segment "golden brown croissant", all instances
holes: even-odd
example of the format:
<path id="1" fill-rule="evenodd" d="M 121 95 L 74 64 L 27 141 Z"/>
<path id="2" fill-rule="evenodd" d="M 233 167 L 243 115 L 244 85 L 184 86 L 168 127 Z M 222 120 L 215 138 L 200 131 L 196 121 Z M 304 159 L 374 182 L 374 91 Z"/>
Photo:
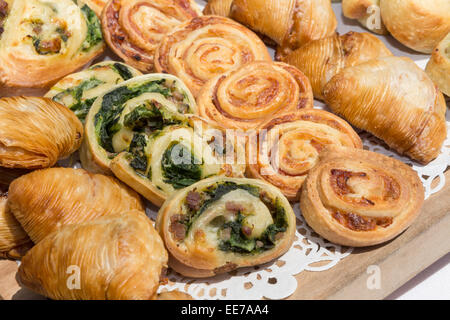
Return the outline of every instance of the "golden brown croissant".
<path id="1" fill-rule="evenodd" d="M 105 45 L 103 39 L 100 22 L 95 13 L 85 3 L 69 0 L 20 0 L 8 1 L 0 0 L 0 7 L 0 82 L 9 87 L 25 87 L 42 88 L 47 87 L 59 79 L 75 71 L 103 52 Z"/>
<path id="2" fill-rule="evenodd" d="M 165 36 L 157 49 L 155 57 L 155 67 L 158 72 L 173 74 L 181 79 L 188 86 L 195 98 L 207 81 L 233 68 L 258 60 L 272 61 L 267 48 L 257 35 L 243 26 L 228 18 L 216 16 L 204 16 L 196 18 L 177 27 L 170 33 Z"/>
<path id="3" fill-rule="evenodd" d="M 359 64 L 378 57 L 391 56 L 392 54 L 383 43 L 376 36 L 366 33 L 350 32 L 341 36 L 337 34 L 330 37 L 310 42 L 282 58 L 282 61 L 293 65 L 300 69 L 310 80 L 313 88 L 314 96 L 318 99 L 323 99 L 322 90 L 326 83 L 335 75 L 339 73 L 342 69 Z"/>
<path id="4" fill-rule="evenodd" d="M 381 0 L 380 3 L 382 19 L 387 28 L 394 38 L 406 46 L 414 50 L 425 53 L 431 53 L 436 46 L 450 31 L 450 1 L 446 0 Z"/>
<path id="5" fill-rule="evenodd" d="M 450 97 L 450 32 L 438 45 L 433 52 L 431 58 L 426 67 L 426 72 L 443 93 Z"/>
<path id="6" fill-rule="evenodd" d="M 211 276 L 243 267 L 259 265 L 274 260 L 286 252 L 290 247 L 295 237 L 296 221 L 292 208 L 288 201 L 278 189 L 263 181 L 251 179 L 241 179 L 218 177 L 203 180 L 187 188 L 181 190 L 166 201 L 158 213 L 156 227 L 163 239 L 170 254 L 169 265 L 176 271 L 186 276 L 198 278 Z"/>
<path id="7" fill-rule="evenodd" d="M 381 18 L 380 0 L 342 0 L 342 8 L 344 16 L 351 19 L 357 19 L 363 26 L 372 31 L 378 34 L 386 35 L 388 32 Z"/>
<path id="8" fill-rule="evenodd" d="M 369 246 L 385 242 L 393 238 L 402 232 L 412 223 L 419 213 L 424 200 L 424 191 L 422 183 L 416 172 L 412 168 L 398 160 L 373 152 L 333 146 L 327 146 L 320 155 L 320 159 L 317 165 L 309 174 L 302 191 L 300 203 L 301 211 L 307 222 L 316 232 L 328 240 L 335 243 L 348 246 Z"/>
<path id="9" fill-rule="evenodd" d="M 9 187 L 8 203 L 11 211 L 32 240 L 37 243 L 50 233 L 65 225 L 91 221 L 100 217 L 117 213 L 128 210 L 143 210 L 142 202 L 136 193 L 112 177 L 89 173 L 83 169 L 61 168 L 52 168 L 32 172 L 15 180 Z"/>
<path id="10" fill-rule="evenodd" d="M 446 124 L 445 117 L 446 107 L 444 97 L 424 71 L 419 68 L 410 58 L 389 57 L 377 59 L 352 67 L 343 70 L 329 81 L 323 91 L 325 101 L 335 113 L 340 114 L 352 124 L 373 134 L 384 141 L 393 149 L 413 159 L 425 164 L 436 158 L 439 154 L 446 136 Z"/>
<path id="11" fill-rule="evenodd" d="M 231 6 L 234 0 L 209 0 L 204 9 L 203 13 L 206 15 L 215 15 L 227 17 L 229 16 L 231 10 Z"/>
<path id="12" fill-rule="evenodd" d="M 52 299 L 61 300 L 149 300 L 154 296 L 160 283 L 160 276 L 167 264 L 167 253 L 160 237 L 145 214 L 140 211 L 125 211 L 121 214 L 101 218 L 94 221 L 65 226 L 49 235 L 26 254 L 19 268 L 18 275 L 20 282 L 34 291 Z"/>
<path id="13" fill-rule="evenodd" d="M 19 223 L 10 211 L 7 205 L 7 193 L 2 191 L 2 187 L 0 187 L 0 258 L 20 259 L 33 244 Z"/>
<path id="14" fill-rule="evenodd" d="M 253 129 L 268 119 L 287 112 L 295 112 L 299 110 L 313 107 L 313 96 L 311 86 L 307 77 L 296 68 L 287 64 L 262 61 L 258 61 L 247 64 L 241 68 L 233 69 L 207 82 L 200 93 L 197 99 L 199 115 L 227 128 L 248 130 Z"/>
<path id="15" fill-rule="evenodd" d="M 102 23 L 105 39 L 112 50 L 128 64 L 144 72 L 152 72 L 154 67 L 154 55 L 156 48 L 165 34 L 169 32 L 176 26 L 183 22 L 191 19 L 202 14 L 194 0 L 113 0 L 108 2 L 102 14 Z"/>
<path id="16" fill-rule="evenodd" d="M 30 169 L 43 168 L 53 166 L 60 159 L 67 157 L 78 149 L 83 137 L 83 126 L 74 113 L 65 107 L 47 98 L 31 97 L 13 97 L 0 99 L 0 166 L 11 168 L 21 168 Z"/>
<path id="17" fill-rule="evenodd" d="M 268 120 L 256 129 L 258 133 L 257 139 L 251 139 L 248 148 L 248 175 L 266 181 L 280 189 L 289 200 L 294 201 L 298 199 L 299 192 L 309 172 L 317 163 L 319 154 L 326 145 L 333 145 L 350 147 L 362 149 L 362 142 L 358 135 L 348 123 L 331 113 L 323 110 L 311 109 L 282 115 Z"/>

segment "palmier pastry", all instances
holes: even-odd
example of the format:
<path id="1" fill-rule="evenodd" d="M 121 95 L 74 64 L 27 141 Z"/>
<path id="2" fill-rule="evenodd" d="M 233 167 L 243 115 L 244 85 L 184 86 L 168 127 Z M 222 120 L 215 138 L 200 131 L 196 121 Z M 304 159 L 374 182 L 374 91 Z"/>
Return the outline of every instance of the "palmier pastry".
<path id="1" fill-rule="evenodd" d="M 162 40 L 156 52 L 155 61 L 155 67 L 158 72 L 174 74 L 182 80 L 196 97 L 206 82 L 216 76 L 234 68 L 256 60 L 272 61 L 269 53 L 263 42 L 251 31 L 230 19 L 217 16 L 205 16 L 196 18 L 177 27 Z"/>
<path id="2" fill-rule="evenodd" d="M 9 186 L 8 202 L 9 208 L 33 242 L 37 243 L 49 234 L 65 225 L 91 221 L 103 216 L 119 213 L 126 210 L 144 210 L 139 195 L 112 177 L 89 173 L 82 169 L 62 168 L 51 168 L 32 172 L 17 179 Z"/>
<path id="3" fill-rule="evenodd" d="M 185 276 L 200 278 L 231 271 L 237 268 L 263 264 L 279 257 L 289 249 L 295 237 L 296 222 L 294 213 L 288 201 L 278 189 L 260 180 L 223 178 L 219 177 L 203 180 L 187 188 L 181 190 L 167 200 L 159 212 L 156 223 L 157 229 L 162 237 L 171 256 L 168 263 L 171 268 Z"/>
<path id="4" fill-rule="evenodd" d="M 46 1 L 32 0 L 20 0 L 8 1 L 0 0 L 0 82 L 9 87 L 46 87 L 66 75 L 71 73 L 80 68 L 101 53 L 104 48 L 102 33 L 99 19 L 93 11 L 86 5 L 77 6 L 77 1 L 65 0 L 50 0 Z"/>
<path id="5" fill-rule="evenodd" d="M 84 3 L 88 5 L 97 15 L 99 17 L 100 17 L 103 9 L 105 7 L 109 0 L 78 0 L 79 3 Z"/>
<path id="6" fill-rule="evenodd" d="M 350 32 L 341 36 L 337 34 L 327 38 L 310 42 L 299 49 L 282 58 L 283 61 L 297 67 L 310 79 L 314 94 L 317 99 L 323 99 L 322 90 L 326 83 L 335 75 L 339 73 L 342 69 L 359 64 L 378 57 L 391 56 L 392 54 L 383 43 L 376 36 L 366 33 Z"/>
<path id="7" fill-rule="evenodd" d="M 122 63 L 111 61 L 99 63 L 83 71 L 69 75 L 58 82 L 51 89 L 45 96 L 66 106 L 74 112 L 81 121 L 84 121 L 92 105 L 98 96 L 117 84 L 142 74 L 135 69 Z"/>
<path id="8" fill-rule="evenodd" d="M 191 185 L 200 180 L 214 176 L 244 177 L 245 165 L 227 164 L 223 157 L 219 157 L 226 146 L 226 141 L 215 141 L 220 150 L 215 150 L 214 145 L 211 146 L 208 142 L 218 138 L 223 140 L 224 133 L 218 129 L 211 135 L 208 134 L 209 125 L 201 120 L 195 117 L 187 122 L 174 123 L 158 130 L 149 135 L 137 132 L 133 136 L 129 148 L 114 158 L 110 164 L 113 174 L 137 191 L 154 204 L 160 206 L 172 194 L 178 190 Z"/>
<path id="9" fill-rule="evenodd" d="M 426 72 L 443 93 L 450 97 L 450 32 L 438 45 L 433 52 L 431 58 L 426 67 Z"/>
<path id="10" fill-rule="evenodd" d="M 29 97 L 12 97 L 0 99 L 0 167 L 31 169 L 51 167 L 60 159 L 67 157 L 78 149 L 83 137 L 83 126 L 74 113 L 63 106 L 47 98 Z"/>
<path id="11" fill-rule="evenodd" d="M 369 30 L 378 34 L 385 35 L 389 33 L 386 28 L 381 18 L 380 0 L 342 0 L 342 8 L 344 16 L 351 19 L 357 19 L 359 22 L 361 24 Z"/>
<path id="12" fill-rule="evenodd" d="M 266 37 L 279 46 L 279 54 L 283 54 L 295 49 L 312 40 L 324 38 L 333 34 L 337 25 L 337 21 L 329 0 L 234 0 L 230 1 L 216 0 L 211 0 L 205 9 L 205 13 L 229 16 L 231 18 L 245 25 L 256 32 Z"/>
<path id="13" fill-rule="evenodd" d="M 305 108 L 313 108 L 313 96 L 311 86 L 307 77 L 295 67 L 282 63 L 259 61 L 247 64 L 241 68 L 233 69 L 207 82 L 197 99 L 199 115 L 217 123 L 227 128 L 240 129 L 246 130 L 255 128 L 266 120 L 282 113 L 293 112 Z"/>
<path id="14" fill-rule="evenodd" d="M 167 253 L 160 237 L 145 214 L 140 211 L 125 211 L 120 214 L 101 218 L 94 221 L 62 227 L 60 230 L 49 235 L 26 254 L 19 268 L 18 275 L 19 281 L 27 287 L 40 294 L 55 300 L 148 300 L 153 298 L 160 284 L 161 273 L 167 266 Z"/>
<path id="15" fill-rule="evenodd" d="M 0 258 L 20 259 L 24 254 L 32 245 L 31 241 L 19 223 L 10 211 L 7 205 L 7 194 L 0 186 Z"/>
<path id="16" fill-rule="evenodd" d="M 445 117 L 446 107 L 444 97 L 424 71 L 419 68 L 410 58 L 389 57 L 377 59 L 352 67 L 343 70 L 329 81 L 323 90 L 325 101 L 334 112 L 341 115 L 352 124 L 373 134 L 384 141 L 394 150 L 424 164 L 428 163 L 439 155 L 441 148 L 446 137 L 446 124 Z"/>
<path id="17" fill-rule="evenodd" d="M 196 112 L 196 105 L 191 93 L 181 81 L 172 75 L 150 74 L 131 79 L 118 85 L 103 93 L 94 103 L 86 119 L 86 139 L 81 152 L 81 161 L 84 168 L 97 172 L 110 173 L 110 162 L 119 153 L 128 149 L 136 132 L 149 134 L 164 127 L 169 124 L 178 124 L 186 121 L 184 114 Z"/>
<path id="18" fill-rule="evenodd" d="M 144 72 L 152 72 L 154 63 L 154 55 L 156 48 L 165 34 L 169 32 L 176 26 L 183 22 L 202 15 L 194 0 L 113 0 L 108 2 L 102 14 L 102 24 L 106 40 L 111 49 L 128 64 Z"/>
<path id="19" fill-rule="evenodd" d="M 450 1 L 446 0 L 380 0 L 382 20 L 393 37 L 406 46 L 414 50 L 425 53 L 430 53 L 437 45 L 450 31 Z"/>
<path id="20" fill-rule="evenodd" d="M 405 230 L 412 223 L 419 213 L 424 200 L 424 190 L 420 178 L 409 166 L 395 159 L 373 152 L 333 146 L 328 146 L 320 155 L 320 159 L 317 165 L 309 174 L 302 191 L 300 203 L 301 211 L 307 222 L 316 232 L 326 239 L 334 243 L 349 246 L 368 246 L 383 243 L 393 238 Z"/>
<path id="21" fill-rule="evenodd" d="M 348 123 L 333 114 L 323 110 L 312 109 L 283 115 L 268 120 L 256 129 L 257 137 L 249 140 L 248 149 L 248 172 L 252 177 L 267 181 L 281 190 L 289 200 L 294 201 L 298 199 L 299 192 L 310 170 L 316 165 L 320 151 L 327 145 L 333 145 L 357 148 L 362 149 L 362 142 L 357 134 Z"/>

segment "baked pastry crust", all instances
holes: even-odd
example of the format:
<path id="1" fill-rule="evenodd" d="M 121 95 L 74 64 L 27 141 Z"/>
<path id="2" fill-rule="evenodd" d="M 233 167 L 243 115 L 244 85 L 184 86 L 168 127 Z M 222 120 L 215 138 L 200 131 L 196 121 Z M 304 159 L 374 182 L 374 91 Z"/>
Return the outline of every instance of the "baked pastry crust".
<path id="1" fill-rule="evenodd" d="M 9 208 L 33 242 L 38 243 L 49 234 L 65 225 L 91 221 L 103 216 L 107 216 L 129 210 L 144 210 L 139 195 L 112 177 L 89 173 L 83 169 L 61 168 L 51 168 L 32 172 L 17 179 L 10 185 L 8 199 Z"/>
<path id="2" fill-rule="evenodd" d="M 47 87 L 61 78 L 77 70 L 100 54 L 105 49 L 99 20 L 95 14 L 87 5 L 78 5 L 70 0 L 51 0 L 43 2 L 36 0 L 21 0 L 7 1 L 2 0 L 2 30 L 0 42 L 0 82 L 6 87 L 25 87 L 42 88 Z"/>
<path id="3" fill-rule="evenodd" d="M 94 65 L 83 71 L 67 76 L 54 85 L 51 89 L 45 96 L 53 100 L 66 106 L 75 113 L 80 120 L 84 121 L 93 103 L 98 96 L 109 89 L 118 84 L 137 76 L 142 75 L 142 73 L 132 67 L 122 63 L 113 61 L 106 61 Z"/>
<path id="4" fill-rule="evenodd" d="M 450 97 L 450 32 L 438 45 L 433 51 L 431 58 L 427 65 L 426 72 L 443 93 Z"/>
<path id="5" fill-rule="evenodd" d="M 305 74 L 311 82 L 315 98 L 323 100 L 322 90 L 325 85 L 332 77 L 340 72 L 344 68 L 356 65 L 380 57 L 391 56 L 392 54 L 382 41 L 372 34 L 366 33 L 350 32 L 341 36 L 337 34 L 323 39 L 312 41 L 280 59 L 285 62 L 295 66 Z"/>
<path id="6" fill-rule="evenodd" d="M 0 258 L 15 259 L 20 259 L 33 244 L 19 223 L 10 211 L 7 204 L 7 193 L 2 191 L 0 186 Z"/>
<path id="7" fill-rule="evenodd" d="M 381 0 L 380 3 L 382 19 L 392 36 L 406 46 L 414 50 L 425 53 L 430 53 L 437 45 L 450 31 L 450 2 L 446 0 Z"/>
<path id="8" fill-rule="evenodd" d="M 38 293 L 55 300 L 149 300 L 154 296 L 159 286 L 161 273 L 167 266 L 167 253 L 160 237 L 145 214 L 140 211 L 125 211 L 119 215 L 103 217 L 94 221 L 65 226 L 58 231 L 49 235 L 26 254 L 19 268 L 18 275 L 21 283 Z"/>
<path id="9" fill-rule="evenodd" d="M 312 108 L 314 103 L 312 89 L 308 79 L 304 74 L 294 67 L 283 63 L 277 63 L 262 61 L 255 61 L 247 64 L 237 69 L 233 69 L 207 82 L 197 98 L 199 115 L 227 128 L 248 130 L 255 128 L 268 119 L 287 112 L 295 112 L 301 109 Z"/>
<path id="10" fill-rule="evenodd" d="M 373 152 L 333 146 L 328 146 L 320 155 L 320 159 L 317 165 L 309 174 L 302 191 L 300 205 L 302 213 L 307 223 L 319 234 L 326 239 L 337 244 L 361 247 L 379 244 L 392 239 L 409 227 L 418 215 L 424 200 L 424 190 L 420 179 L 414 170 L 407 165 L 395 159 Z"/>
<path id="11" fill-rule="evenodd" d="M 328 144 L 362 149 L 362 142 L 358 135 L 347 122 L 327 111 L 316 109 L 311 109 L 282 115 L 273 119 L 269 119 L 256 129 L 258 136 L 249 142 L 247 152 L 248 161 L 247 172 L 251 177 L 263 180 L 279 188 L 290 201 L 298 200 L 300 190 L 309 172 L 317 163 L 321 150 Z"/>
<path id="12" fill-rule="evenodd" d="M 359 23 L 369 30 L 373 32 L 378 34 L 385 35 L 389 34 L 381 18 L 380 0 L 342 0 L 342 8 L 344 16 L 351 19 L 357 19 Z"/>
<path id="13" fill-rule="evenodd" d="M 173 74 L 180 78 L 189 88 L 196 98 L 207 81 L 229 70 L 257 60 L 272 61 L 269 53 L 263 42 L 250 30 L 228 18 L 216 16 L 204 16 L 196 18 L 177 27 L 170 33 L 165 36 L 157 49 L 155 57 L 155 67 L 158 72 Z"/>
<path id="14" fill-rule="evenodd" d="M 419 68 L 410 58 L 387 57 L 372 60 L 356 66 L 344 69 L 329 81 L 323 90 L 325 101 L 335 113 L 341 115 L 352 124 L 373 134 L 384 141 L 394 150 L 424 164 L 428 163 L 439 155 L 442 146 L 447 134 L 445 117 L 446 107 L 444 97 L 424 71 Z"/>
<path id="15" fill-rule="evenodd" d="M 329 0 L 233 0 L 231 7 L 230 17 L 244 24 L 253 30 L 266 36 L 280 46 L 279 53 L 285 54 L 298 48 L 309 41 L 319 39 L 330 36 L 334 33 L 337 26 L 337 20 L 333 11 Z"/>
<path id="16" fill-rule="evenodd" d="M 96 13 L 98 17 L 100 17 L 104 7 L 105 7 L 109 0 L 79 0 L 79 2 L 85 3 Z"/>
<path id="17" fill-rule="evenodd" d="M 165 200 L 177 191 L 202 179 L 215 176 L 244 177 L 245 165 L 233 164 L 227 164 L 222 157 L 217 155 L 217 152 L 223 150 L 223 144 L 227 143 L 223 137 L 224 133 L 198 117 L 192 117 L 187 123 L 167 126 L 151 135 L 140 136 L 146 146 L 138 147 L 132 143 L 128 151 L 122 152 L 113 159 L 110 166 L 114 175 L 138 192 L 151 202 L 157 206 L 162 206 Z M 219 151 L 208 143 L 212 140 L 218 142 L 217 138 L 221 139 Z M 210 129 L 215 131 L 206 131 Z"/>
<path id="18" fill-rule="evenodd" d="M 158 213 L 156 227 L 163 239 L 170 254 L 169 264 L 171 268 L 185 276 L 200 278 L 212 276 L 243 267 L 259 265 L 274 260 L 286 252 L 294 241 L 296 226 L 296 219 L 292 208 L 288 201 L 278 189 L 260 180 L 217 177 L 203 180 L 187 188 L 181 190 L 168 199 Z"/>
<path id="19" fill-rule="evenodd" d="M 108 2 L 102 14 L 102 24 L 106 41 L 111 49 L 128 64 L 144 72 L 154 72 L 154 55 L 156 48 L 165 34 L 169 32 L 176 26 L 202 14 L 194 0 L 113 0 Z"/>
<path id="20" fill-rule="evenodd" d="M 227 17 L 229 16 L 231 10 L 231 6 L 233 2 L 233 0 L 209 0 L 204 9 L 203 12 L 206 15 L 215 15 Z"/>
<path id="21" fill-rule="evenodd" d="M 191 114 L 196 112 L 196 103 L 188 88 L 177 78 L 171 75 L 163 74 L 150 74 L 133 78 L 112 88 L 98 97 L 92 106 L 86 120 L 86 138 L 81 150 L 81 160 L 83 168 L 100 173 L 111 174 L 110 165 L 113 158 L 119 153 L 128 149 L 135 134 L 147 127 L 147 133 L 174 121 L 179 122 L 184 122 L 188 119 L 183 114 Z M 144 122 L 137 124 L 139 130 L 133 130 L 134 122 Z M 146 124 L 154 116 L 156 123 Z M 125 123 L 127 115 L 130 121 L 129 127 Z M 142 110 L 144 114 L 139 114 Z"/>
<path id="22" fill-rule="evenodd" d="M 83 137 L 83 126 L 74 113 L 63 106 L 47 98 L 33 97 L 11 97 L 0 99 L 0 166 L 11 168 L 33 169 L 44 168 L 52 166 L 60 159 L 67 157 L 78 149 Z"/>

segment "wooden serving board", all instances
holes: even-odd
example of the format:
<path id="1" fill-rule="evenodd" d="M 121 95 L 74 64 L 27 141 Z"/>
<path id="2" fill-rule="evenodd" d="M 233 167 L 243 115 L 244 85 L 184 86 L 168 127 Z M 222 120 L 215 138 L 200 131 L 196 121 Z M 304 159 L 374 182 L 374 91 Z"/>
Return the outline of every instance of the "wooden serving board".
<path id="1" fill-rule="evenodd" d="M 288 299 L 382 299 L 386 297 L 427 267 L 450 251 L 450 169 L 446 174 L 446 186 L 438 193 L 430 197 L 425 203 L 420 215 L 414 224 L 397 238 L 383 245 L 370 248 L 356 249 L 334 267 L 328 270 L 320 272 L 303 271 L 296 277 L 298 282 L 298 290 Z M 0 260 L 0 299 L 42 299 L 42 297 L 25 288 L 21 288 L 16 279 L 16 275 L 18 267 L 16 261 Z M 379 288 L 368 289 L 367 282 L 374 277 L 373 269 L 379 270 L 380 279 Z"/>

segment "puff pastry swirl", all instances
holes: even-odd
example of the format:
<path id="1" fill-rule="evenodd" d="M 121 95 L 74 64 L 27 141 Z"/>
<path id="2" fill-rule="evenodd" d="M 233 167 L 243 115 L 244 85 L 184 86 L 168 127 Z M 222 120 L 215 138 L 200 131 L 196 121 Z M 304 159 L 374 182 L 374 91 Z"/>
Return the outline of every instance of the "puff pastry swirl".
<path id="1" fill-rule="evenodd" d="M 392 54 L 382 41 L 375 36 L 368 33 L 350 32 L 341 36 L 337 34 L 330 37 L 310 42 L 282 58 L 282 61 L 295 66 L 305 74 L 310 79 L 315 98 L 319 99 L 323 99 L 322 91 L 324 86 L 332 77 L 340 72 L 344 68 L 356 65 L 380 57 L 391 56 Z"/>
<path id="2" fill-rule="evenodd" d="M 167 253 L 160 237 L 145 214 L 140 211 L 125 211 L 120 215 L 105 217 L 89 222 L 74 225 L 64 226 L 57 232 L 52 233 L 39 243 L 25 255 L 19 268 L 18 275 L 21 283 L 38 293 L 55 300 L 148 300 L 153 298 L 159 286 L 161 273 L 167 266 Z"/>
<path id="3" fill-rule="evenodd" d="M 177 78 L 171 75 L 159 74 L 150 74 L 131 79 L 116 86 L 105 92 L 98 97 L 91 108 L 86 120 L 86 138 L 81 151 L 81 160 L 83 167 L 91 171 L 111 174 L 110 165 L 113 158 L 122 151 L 127 151 L 136 133 L 143 133 L 148 136 L 155 131 L 163 128 L 167 125 L 186 122 L 188 118 L 183 115 L 196 112 L 196 103 L 187 87 Z"/>
<path id="4" fill-rule="evenodd" d="M 92 105 L 98 96 L 119 83 L 123 82 L 137 76 L 142 75 L 139 71 L 125 64 L 113 61 L 106 61 L 94 65 L 83 71 L 69 75 L 58 82 L 51 89 L 45 96 L 53 100 L 66 106 L 75 113 L 80 120 L 84 121 Z"/>
<path id="5" fill-rule="evenodd" d="M 426 67 L 426 72 L 443 93 L 450 97 L 450 32 L 438 45 L 433 52 L 431 58 Z"/>
<path id="6" fill-rule="evenodd" d="M 419 68 L 410 58 L 388 57 L 372 60 L 354 67 L 346 68 L 328 82 L 323 91 L 326 102 L 334 112 L 341 115 L 355 126 L 370 132 L 387 143 L 391 148 L 413 159 L 425 164 L 436 158 L 439 154 L 447 133 L 445 117 L 446 109 L 444 97 L 424 71 Z"/>
<path id="7" fill-rule="evenodd" d="M 154 51 L 165 34 L 169 32 L 176 26 L 183 22 L 202 15 L 194 0 L 113 0 L 108 2 L 102 14 L 102 24 L 106 40 L 112 50 L 128 64 L 144 72 L 153 72 Z"/>
<path id="8" fill-rule="evenodd" d="M 171 256 L 169 260 L 169 266 L 183 275 L 191 277 L 207 277 L 226 272 L 242 267 L 258 265 L 276 259 L 288 250 L 294 239 L 296 219 L 292 208 L 287 200 L 278 189 L 260 180 L 223 178 L 219 177 L 203 180 L 187 188 L 183 189 L 168 199 L 158 213 L 156 227 L 162 237 Z"/>
<path id="9" fill-rule="evenodd" d="M 295 113 L 285 114 L 267 121 L 257 128 L 257 139 L 251 139 L 248 146 L 248 172 L 250 176 L 266 181 L 280 189 L 289 200 L 294 201 L 298 199 L 299 192 L 310 170 L 316 165 L 321 150 L 327 145 L 333 145 L 351 147 L 361 149 L 362 145 L 361 139 L 348 123 L 333 114 L 323 110 L 311 109 Z"/>
<path id="10" fill-rule="evenodd" d="M 0 37 L 0 82 L 9 87 L 23 87 L 44 88 L 68 74 L 78 69 L 100 54 L 105 49 L 99 19 L 87 5 L 81 3 L 77 6 L 76 1 L 66 0 L 50 0 L 46 1 L 30 0 L 22 0 L 6 1 L 2 0 L 0 16 L 1 33 Z"/>
<path id="11" fill-rule="evenodd" d="M 450 31 L 450 2 L 447 0 L 380 0 L 382 20 L 393 37 L 406 46 L 414 50 L 425 53 L 430 53 L 437 45 Z"/>
<path id="12" fill-rule="evenodd" d="M 10 185 L 8 199 L 9 208 L 33 242 L 38 243 L 49 234 L 65 225 L 91 221 L 103 216 L 110 215 L 128 210 L 144 210 L 139 195 L 112 177 L 89 173 L 82 169 L 62 168 L 51 168 L 32 172 L 17 179 Z"/>
<path id="13" fill-rule="evenodd" d="M 182 80 L 189 88 L 196 98 L 201 89 L 208 80 L 233 68 L 241 66 L 252 61 L 261 60 L 272 61 L 269 53 L 263 42 L 251 31 L 230 19 L 217 16 L 205 16 L 196 18 L 177 27 L 170 33 L 165 36 L 157 49 L 155 59 L 155 67 L 158 72 L 174 74 Z"/>
<path id="14" fill-rule="evenodd" d="M 419 213 L 424 200 L 424 191 L 423 186 L 417 174 L 407 165 L 395 159 L 373 152 L 333 146 L 328 146 L 320 155 L 320 159 L 317 165 L 309 174 L 302 191 L 300 205 L 301 211 L 307 222 L 317 233 L 333 243 L 350 246 L 369 246 L 385 242 L 393 238 L 402 232 L 412 223 Z"/>
<path id="15" fill-rule="evenodd" d="M 11 168 L 33 169 L 51 167 L 60 159 L 67 157 L 78 149 L 83 137 L 83 126 L 74 113 L 63 106 L 47 98 L 29 97 L 11 97 L 0 99 L 0 166 Z"/>
<path id="16" fill-rule="evenodd" d="M 282 63 L 256 61 L 248 64 L 240 68 L 231 70 L 207 82 L 197 99 L 199 115 L 228 128 L 248 130 L 255 128 L 267 119 L 288 112 L 294 112 L 301 109 L 313 107 L 313 96 L 311 86 L 307 77 L 295 67 Z"/>

